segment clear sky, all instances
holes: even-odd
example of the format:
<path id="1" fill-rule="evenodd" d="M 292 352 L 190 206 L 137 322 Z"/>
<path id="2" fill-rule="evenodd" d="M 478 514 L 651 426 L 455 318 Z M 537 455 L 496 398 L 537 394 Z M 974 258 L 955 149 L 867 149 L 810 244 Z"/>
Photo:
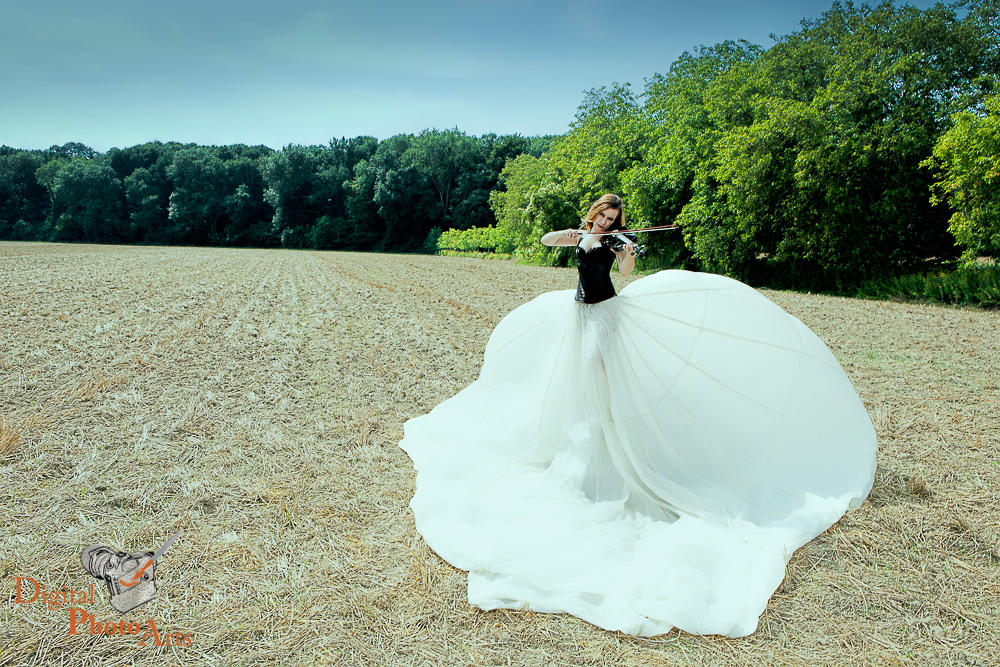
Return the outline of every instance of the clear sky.
<path id="1" fill-rule="evenodd" d="M 832 0 L 615 0 L 286 0 L 282 2 L 201 0 L 0 0 L 0 144 L 35 149 L 76 140 L 102 151 L 153 140 L 224 144 L 323 144 L 333 137 L 371 135 L 382 139 L 395 134 L 455 126 L 470 134 L 560 134 L 565 132 L 586 89 L 628 80 L 641 91 L 644 78 L 666 70 L 685 49 L 741 38 L 767 47 L 773 43 L 768 35 L 794 32 L 804 17 L 817 17 L 831 7 Z M 934 3 L 918 0 L 908 3 L 924 9 Z"/>

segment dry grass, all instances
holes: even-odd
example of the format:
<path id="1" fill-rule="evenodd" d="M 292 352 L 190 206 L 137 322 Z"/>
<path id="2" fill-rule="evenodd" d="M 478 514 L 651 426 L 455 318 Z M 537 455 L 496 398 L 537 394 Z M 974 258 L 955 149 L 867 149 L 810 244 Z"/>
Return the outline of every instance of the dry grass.
<path id="1" fill-rule="evenodd" d="M 0 460 L 5 460 L 13 459 L 20 449 L 23 439 L 22 435 L 16 427 L 3 418 L 0 418 Z"/>
<path id="2" fill-rule="evenodd" d="M 32 436 L 37 436 L 46 421 L 36 414 L 21 420 L 16 424 L 0 415 L 0 462 L 5 463 L 12 461 L 17 458 L 20 453 L 21 449 Z"/>
<path id="3" fill-rule="evenodd" d="M 324 664 L 587 665 L 991 665 L 1000 663 L 998 459 L 1000 444 L 1000 313 L 783 293 L 767 295 L 815 330 L 833 349 L 865 401 L 880 437 L 879 470 L 871 499 L 793 556 L 785 580 L 752 636 L 737 640 L 677 633 L 646 640 L 600 630 L 571 616 L 471 609 L 465 599 L 465 575 L 444 563 L 416 535 L 407 505 L 413 489 L 413 466 L 397 446 L 405 420 L 428 410 L 475 379 L 489 332 L 504 314 L 541 292 L 575 286 L 570 271 L 455 258 L 270 251 L 5 244 L 0 272 L 0 507 L 5 518 L 0 539 L 0 574 L 9 592 L 16 576 L 31 576 L 51 589 L 84 588 L 91 582 L 77 560 L 84 546 L 96 542 L 129 550 L 152 549 L 178 529 L 184 532 L 157 567 L 158 597 L 124 618 L 192 635 L 191 647 L 139 646 L 136 637 L 68 635 L 68 610 L 9 603 L 0 608 L 0 665 Z M 87 609 L 103 621 L 118 620 L 105 595 Z"/>

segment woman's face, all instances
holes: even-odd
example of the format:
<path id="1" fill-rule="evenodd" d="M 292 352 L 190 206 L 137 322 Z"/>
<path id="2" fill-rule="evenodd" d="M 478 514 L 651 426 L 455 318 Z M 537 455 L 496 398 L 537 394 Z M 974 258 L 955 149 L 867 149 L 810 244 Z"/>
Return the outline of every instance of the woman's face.
<path id="1" fill-rule="evenodd" d="M 619 209 L 609 208 L 598 213 L 593 222 L 593 231 L 600 232 L 604 232 L 613 226 L 618 217 L 620 212 Z"/>

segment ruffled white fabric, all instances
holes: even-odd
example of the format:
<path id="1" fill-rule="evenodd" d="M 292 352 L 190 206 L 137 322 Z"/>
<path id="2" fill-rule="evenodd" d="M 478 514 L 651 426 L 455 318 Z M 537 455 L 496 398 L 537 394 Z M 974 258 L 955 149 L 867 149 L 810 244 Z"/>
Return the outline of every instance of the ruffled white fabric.
<path id="1" fill-rule="evenodd" d="M 578 304 L 569 290 L 544 294 L 507 315 L 490 337 L 479 380 L 429 413 L 406 422 L 402 446 L 418 468 L 417 491 L 411 503 L 419 533 L 444 560 L 469 572 L 469 602 L 484 609 L 527 607 L 536 612 L 569 612 L 603 628 L 648 636 L 678 628 L 691 633 L 743 636 L 752 633 L 794 550 L 818 535 L 869 494 L 874 477 L 876 438 L 868 415 L 841 367 L 826 346 L 802 323 L 743 283 L 712 274 L 667 271 L 630 283 L 618 297 L 593 305 Z"/>

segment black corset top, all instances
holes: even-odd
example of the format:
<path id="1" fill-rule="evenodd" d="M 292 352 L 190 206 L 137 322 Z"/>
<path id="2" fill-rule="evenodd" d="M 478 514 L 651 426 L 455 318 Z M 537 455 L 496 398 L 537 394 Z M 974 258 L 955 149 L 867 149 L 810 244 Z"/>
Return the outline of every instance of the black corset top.
<path id="1" fill-rule="evenodd" d="M 610 271 L 616 258 L 611 248 L 613 241 L 612 236 L 603 236 L 601 241 L 588 251 L 584 251 L 578 243 L 576 250 L 579 278 L 575 301 L 591 304 L 603 301 L 615 296 L 616 292 L 610 276 Z"/>

